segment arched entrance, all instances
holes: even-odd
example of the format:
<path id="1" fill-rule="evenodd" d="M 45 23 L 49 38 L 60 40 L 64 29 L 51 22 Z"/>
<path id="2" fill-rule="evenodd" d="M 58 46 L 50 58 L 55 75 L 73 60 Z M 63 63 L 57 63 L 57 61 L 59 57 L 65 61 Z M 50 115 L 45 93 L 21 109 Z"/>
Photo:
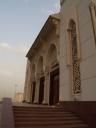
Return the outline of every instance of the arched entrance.
<path id="1" fill-rule="evenodd" d="M 47 59 L 46 57 L 47 61 L 47 65 L 49 68 L 50 70 L 51 68 L 50 75 L 50 86 L 49 99 L 49 103 L 50 105 L 54 105 L 58 103 L 59 101 L 59 66 L 57 62 L 57 53 L 56 46 L 53 44 L 52 44 L 49 49 L 48 52 Z"/>
<path id="2" fill-rule="evenodd" d="M 71 51 L 72 65 L 72 69 L 71 67 L 72 71 L 71 69 L 72 73 L 72 83 L 73 83 L 72 87 L 72 91 L 74 95 L 82 93 L 81 92 L 81 83 L 80 68 L 80 61 L 78 59 L 78 54 L 77 41 L 77 37 L 76 24 L 74 20 L 70 20 L 69 26 L 69 30 L 68 28 L 70 34 L 71 40 L 70 44 L 71 46 Z"/>
<path id="3" fill-rule="evenodd" d="M 43 72 L 44 74 L 43 67 L 43 57 L 41 55 L 38 61 L 37 70 L 37 75 L 38 73 L 40 78 L 39 87 L 39 102 L 38 100 L 39 104 L 43 104 L 42 103 L 44 99 L 44 90 L 45 78 Z"/>

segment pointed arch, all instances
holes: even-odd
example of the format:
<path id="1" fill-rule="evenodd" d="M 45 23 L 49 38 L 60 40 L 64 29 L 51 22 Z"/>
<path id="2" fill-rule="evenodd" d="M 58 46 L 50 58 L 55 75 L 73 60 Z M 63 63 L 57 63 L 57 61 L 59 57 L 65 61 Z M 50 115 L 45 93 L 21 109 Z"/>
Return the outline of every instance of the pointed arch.
<path id="1" fill-rule="evenodd" d="M 57 62 L 57 50 L 55 45 L 53 44 L 51 44 L 48 50 L 46 58 L 46 64 L 48 67 L 52 67 L 53 64 L 54 66 Z"/>

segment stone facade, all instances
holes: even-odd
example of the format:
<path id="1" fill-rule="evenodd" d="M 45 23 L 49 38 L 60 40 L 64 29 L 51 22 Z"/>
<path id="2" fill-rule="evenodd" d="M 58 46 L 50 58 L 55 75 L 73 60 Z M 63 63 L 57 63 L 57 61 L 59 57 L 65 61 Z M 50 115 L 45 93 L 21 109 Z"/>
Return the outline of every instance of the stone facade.
<path id="1" fill-rule="evenodd" d="M 50 80 L 50 72 L 55 68 L 57 67 L 53 67 L 57 64 L 59 64 L 59 58 L 60 54 L 59 45 L 60 44 L 59 37 L 59 25 L 60 27 L 59 20 L 59 14 L 55 15 L 53 15 L 48 17 L 47 23 L 42 30 L 42 31 L 35 41 L 37 44 L 36 46 L 33 45 L 28 54 L 28 59 L 26 73 L 25 89 L 24 100 L 28 102 L 32 101 L 32 91 L 33 93 L 32 83 L 36 82 L 35 83 L 35 94 L 33 103 L 38 103 L 39 101 L 39 97 L 40 83 L 40 79 L 44 77 L 44 89 L 43 93 L 44 97 L 42 103 L 47 104 L 49 103 L 49 98 Z M 44 35 L 44 37 L 41 36 Z M 49 26 L 50 24 L 50 28 Z M 32 50 L 32 54 L 31 52 Z M 36 48 L 33 48 L 34 47 Z"/>
<path id="2" fill-rule="evenodd" d="M 41 31 L 37 37 L 34 43 L 30 49 L 27 55 L 28 59 L 26 71 L 25 89 L 24 96 L 24 100 L 27 102 L 37 103 L 50 104 L 54 104 L 59 102 L 60 101 L 71 101 L 75 100 L 84 101 L 92 101 L 96 100 L 96 92 L 95 94 L 96 86 L 96 32 L 96 4 L 94 0 L 62 0 L 60 1 L 61 5 L 61 8 L 60 13 L 49 16 L 49 17 Z M 59 72 L 56 75 L 55 71 Z M 55 91 L 57 87 L 58 91 Z M 53 97 L 53 101 L 51 100 Z M 59 73 L 59 78 L 58 76 Z"/>

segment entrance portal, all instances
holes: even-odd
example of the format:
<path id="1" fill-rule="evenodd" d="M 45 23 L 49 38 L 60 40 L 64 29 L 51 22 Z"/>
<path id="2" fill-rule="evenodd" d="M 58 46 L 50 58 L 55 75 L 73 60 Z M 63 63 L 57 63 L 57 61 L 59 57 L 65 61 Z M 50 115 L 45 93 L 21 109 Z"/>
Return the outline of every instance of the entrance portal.
<path id="1" fill-rule="evenodd" d="M 39 104 L 41 104 L 43 102 L 44 98 L 44 89 L 45 77 L 43 77 L 40 79 L 40 83 L 39 94 Z"/>
<path id="2" fill-rule="evenodd" d="M 59 69 L 54 70 L 56 71 L 51 72 L 50 77 L 50 94 L 49 101 L 50 105 L 54 105 L 58 103 L 59 101 Z"/>

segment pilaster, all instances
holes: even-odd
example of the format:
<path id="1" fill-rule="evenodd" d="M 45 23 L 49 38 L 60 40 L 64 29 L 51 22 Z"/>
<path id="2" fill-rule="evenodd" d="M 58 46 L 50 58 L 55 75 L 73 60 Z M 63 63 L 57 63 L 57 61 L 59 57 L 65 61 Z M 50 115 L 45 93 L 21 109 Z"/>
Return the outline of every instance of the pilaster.
<path id="1" fill-rule="evenodd" d="M 40 81 L 40 77 L 38 73 L 36 76 L 36 83 L 35 90 L 35 94 L 34 103 L 37 104 L 38 104 L 39 100 L 39 93 Z"/>
<path id="2" fill-rule="evenodd" d="M 45 80 L 44 93 L 44 99 L 43 104 L 49 104 L 49 100 L 50 86 L 50 69 L 48 68 L 46 68 L 45 73 Z"/>

